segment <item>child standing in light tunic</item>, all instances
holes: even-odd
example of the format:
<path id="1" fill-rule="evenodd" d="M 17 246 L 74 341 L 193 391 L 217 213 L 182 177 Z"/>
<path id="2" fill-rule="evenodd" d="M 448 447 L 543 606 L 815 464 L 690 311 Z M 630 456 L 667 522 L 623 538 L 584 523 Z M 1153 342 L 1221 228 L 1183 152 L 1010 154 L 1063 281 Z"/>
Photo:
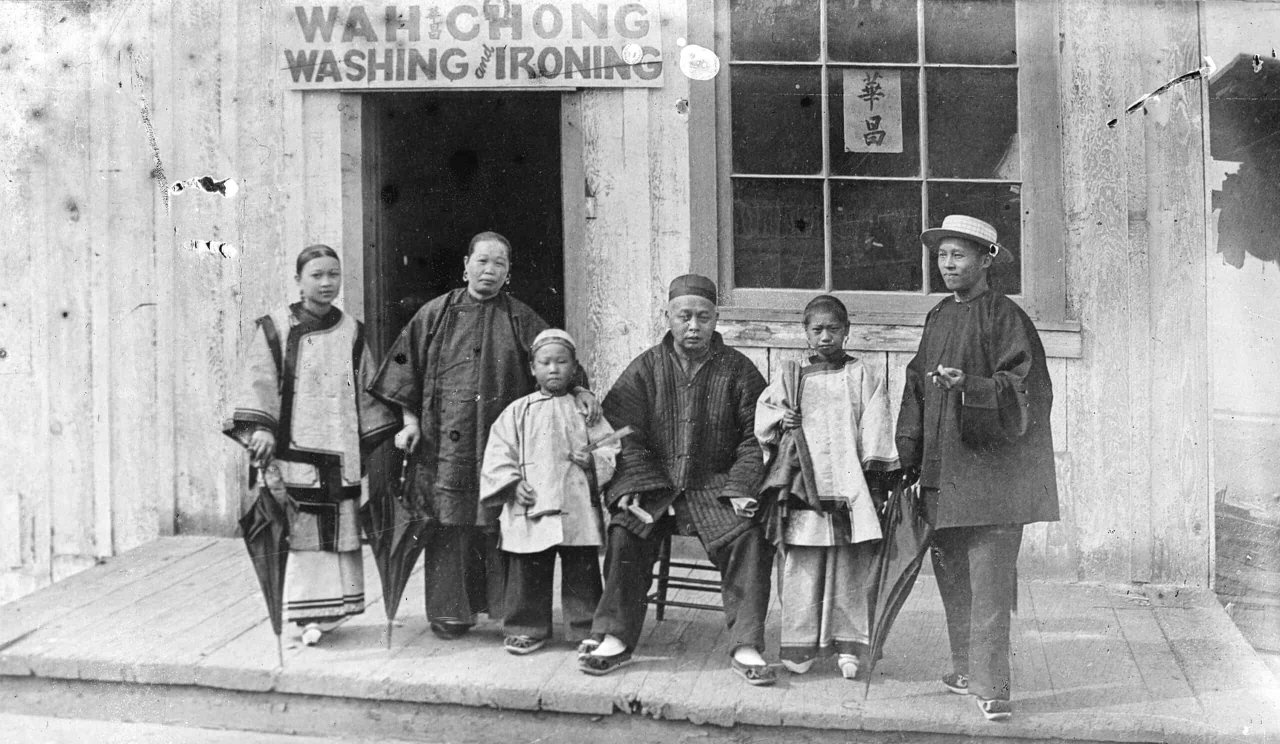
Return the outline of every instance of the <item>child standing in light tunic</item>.
<path id="1" fill-rule="evenodd" d="M 755 417 L 756 436 L 764 447 L 770 477 L 776 472 L 779 458 L 790 458 L 796 482 L 781 489 L 775 514 L 777 535 L 783 551 L 781 660 L 792 673 L 808 672 L 817 658 L 837 653 L 841 675 L 854 679 L 867 651 L 869 621 L 867 593 L 877 542 L 881 536 L 877 505 L 885 473 L 899 468 L 885 383 L 879 372 L 844 352 L 843 345 L 849 329 L 847 310 L 837 298 L 821 294 L 807 305 L 804 318 L 807 341 L 815 353 L 804 366 L 790 362 L 759 398 Z"/>
<path id="2" fill-rule="evenodd" d="M 589 447 L 614 433 L 604 419 L 589 427 L 568 389 L 577 369 L 575 343 L 568 333 L 555 328 L 539 333 L 531 346 L 531 368 L 540 389 L 510 404 L 492 425 L 484 456 L 480 494 L 482 501 L 503 503 L 500 519 L 501 547 L 509 562 L 505 600 L 504 649 L 520 656 L 540 649 L 552 635 L 552 590 L 556 555 L 560 556 L 562 572 L 561 594 L 567 641 L 581 641 L 589 635 L 594 612 L 602 591 L 598 554 L 604 535 L 598 489 L 613 476 L 618 443 Z"/>

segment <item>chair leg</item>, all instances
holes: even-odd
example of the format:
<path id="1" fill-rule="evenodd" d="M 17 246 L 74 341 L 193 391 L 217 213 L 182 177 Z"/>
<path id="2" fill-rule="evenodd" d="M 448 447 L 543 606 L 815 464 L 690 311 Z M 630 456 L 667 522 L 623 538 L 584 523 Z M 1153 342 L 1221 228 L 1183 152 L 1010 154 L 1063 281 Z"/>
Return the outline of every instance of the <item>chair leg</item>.
<path id="1" fill-rule="evenodd" d="M 668 591 L 671 555 L 671 536 L 667 535 L 664 539 L 660 548 L 658 574 L 658 585 L 656 593 L 656 621 L 660 622 L 664 619 Z"/>

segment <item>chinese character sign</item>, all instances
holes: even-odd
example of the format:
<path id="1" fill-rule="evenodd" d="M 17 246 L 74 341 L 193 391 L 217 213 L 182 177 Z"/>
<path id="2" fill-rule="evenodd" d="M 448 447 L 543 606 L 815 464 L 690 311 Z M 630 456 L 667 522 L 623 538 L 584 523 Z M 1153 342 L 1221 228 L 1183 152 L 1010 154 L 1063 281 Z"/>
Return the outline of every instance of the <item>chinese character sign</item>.
<path id="1" fill-rule="evenodd" d="M 844 148 L 845 152 L 878 153 L 903 153 L 901 71 L 878 68 L 845 68 L 843 80 Z"/>
<path id="2" fill-rule="evenodd" d="M 427 0 L 423 2 L 388 0 L 338 0 L 318 5 L 278 0 L 280 64 L 286 87 L 309 89 L 529 87 L 655 87 L 663 85 L 661 18 L 656 0 L 633 2 L 625 0 L 548 0 L 531 4 L 508 0 Z"/>

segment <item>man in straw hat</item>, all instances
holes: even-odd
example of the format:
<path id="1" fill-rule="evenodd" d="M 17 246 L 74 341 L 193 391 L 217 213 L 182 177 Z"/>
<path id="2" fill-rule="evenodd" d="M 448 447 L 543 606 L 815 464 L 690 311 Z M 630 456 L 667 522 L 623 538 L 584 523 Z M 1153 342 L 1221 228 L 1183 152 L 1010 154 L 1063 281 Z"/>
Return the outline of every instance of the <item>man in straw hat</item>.
<path id="1" fill-rule="evenodd" d="M 697 535 L 722 577 L 722 599 L 730 638 L 731 668 L 752 685 L 769 685 L 776 675 L 762 657 L 773 551 L 756 516 L 755 490 L 762 474 L 762 453 L 754 433 L 755 404 L 766 383 L 751 361 L 725 344 L 717 332 L 716 285 L 706 277 L 690 274 L 672 280 L 665 316 L 670 329 L 661 342 L 636 358 L 614 384 L 603 403 L 604 414 L 615 428 L 633 426 L 634 432 L 624 440 L 607 498 L 611 513 L 604 593 L 594 616 L 593 637 L 580 648 L 579 666 L 586 674 L 604 675 L 630 662 L 646 615 L 646 593 L 660 544 L 672 532 Z"/>
<path id="2" fill-rule="evenodd" d="M 928 313 L 918 352 L 910 363 L 895 438 L 908 482 L 919 481 L 926 517 L 935 528 L 932 558 L 947 621 L 953 668 L 941 681 L 952 693 L 972 694 L 986 719 L 999 720 L 1011 717 L 1009 654 L 1010 613 L 1016 606 L 1016 563 L 1024 524 L 1059 519 L 1050 420 L 1052 389 L 1043 348 L 1032 321 L 1016 303 L 989 287 L 988 272 L 993 263 L 1013 262 L 1012 253 L 998 242 L 995 227 L 971 216 L 953 215 L 920 236 L 925 246 L 936 253 L 938 269 L 951 293 Z"/>

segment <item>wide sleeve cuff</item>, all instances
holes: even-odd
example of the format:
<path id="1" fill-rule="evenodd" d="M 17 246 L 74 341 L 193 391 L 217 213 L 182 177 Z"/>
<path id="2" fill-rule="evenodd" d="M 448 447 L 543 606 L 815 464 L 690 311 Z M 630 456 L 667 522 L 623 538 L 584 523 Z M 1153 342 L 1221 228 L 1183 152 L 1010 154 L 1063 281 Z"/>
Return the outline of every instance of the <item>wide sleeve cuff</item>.
<path id="1" fill-rule="evenodd" d="M 919 466 L 921 459 L 919 441 L 913 438 L 897 437 L 896 443 L 901 467 L 906 468 Z"/>
<path id="2" fill-rule="evenodd" d="M 967 408 L 994 409 L 999 409 L 998 386 L 993 378 L 966 376 L 965 385 L 961 398 L 962 405 Z"/>

